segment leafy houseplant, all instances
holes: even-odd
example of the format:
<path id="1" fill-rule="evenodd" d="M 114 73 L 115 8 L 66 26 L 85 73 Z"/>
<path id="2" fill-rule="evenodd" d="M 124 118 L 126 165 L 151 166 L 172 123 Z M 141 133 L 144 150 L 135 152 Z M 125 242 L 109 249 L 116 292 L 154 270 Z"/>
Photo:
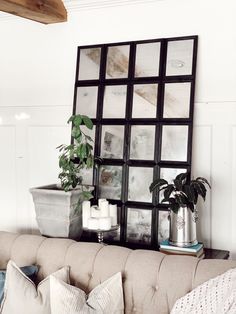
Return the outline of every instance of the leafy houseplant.
<path id="1" fill-rule="evenodd" d="M 92 168 L 94 164 L 93 148 L 91 144 L 93 141 L 85 132 L 83 128 L 84 127 L 92 131 L 93 123 L 89 117 L 82 115 L 72 115 L 68 121 L 68 123 L 72 123 L 72 129 L 71 133 L 72 139 L 72 143 L 68 145 L 63 144 L 58 147 L 60 153 L 59 158 L 59 165 L 60 169 L 59 178 L 61 182 L 60 187 L 56 184 L 40 187 L 30 189 L 35 204 L 36 218 L 41 234 L 53 237 L 67 237 L 77 239 L 79 239 L 82 233 L 82 201 L 88 199 L 92 198 L 91 192 L 94 188 L 90 186 L 83 186 L 81 172 L 84 169 Z"/>
<path id="2" fill-rule="evenodd" d="M 78 185 L 82 184 L 82 180 L 81 171 L 85 168 L 89 169 L 93 167 L 94 163 L 94 158 L 92 154 L 93 148 L 91 144 L 93 141 L 91 137 L 87 135 L 82 131 L 81 126 L 84 125 L 88 129 L 93 130 L 93 124 L 90 118 L 86 116 L 82 115 L 72 115 L 68 121 L 68 123 L 72 122 L 72 130 L 71 135 L 73 140 L 71 144 L 67 145 L 63 144 L 56 148 L 60 150 L 59 162 L 59 166 L 61 170 L 58 176 L 61 182 L 62 189 L 66 192 L 77 187 Z M 88 199 L 92 198 L 92 194 L 87 191 L 82 191 L 82 195 L 84 199 Z"/>
<path id="3" fill-rule="evenodd" d="M 156 191 L 164 191 L 164 198 L 161 202 L 168 202 L 170 210 L 169 218 L 170 222 L 169 237 L 169 244 L 172 245 L 182 247 L 188 247 L 194 245 L 198 243 L 196 235 L 196 222 L 198 217 L 197 212 L 195 206 L 197 203 L 199 195 L 205 200 L 207 190 L 206 187 L 207 185 L 210 189 L 210 184 L 205 178 L 199 177 L 195 179 L 189 180 L 189 173 L 180 173 L 173 181 L 173 183 L 169 183 L 163 179 L 158 179 L 153 182 L 150 186 L 150 192 Z"/>
<path id="4" fill-rule="evenodd" d="M 173 212 L 177 213 L 181 206 L 185 206 L 189 207 L 192 212 L 194 212 L 195 206 L 197 203 L 199 195 L 205 200 L 207 190 L 205 186 L 211 187 L 209 183 L 206 179 L 202 177 L 198 177 L 192 180 L 188 184 L 187 180 L 190 174 L 186 172 L 187 173 L 182 173 L 176 176 L 172 183 L 168 183 L 165 179 L 158 179 L 153 182 L 150 186 L 150 192 L 153 192 L 155 190 L 161 191 L 162 189 L 164 192 L 164 198 L 162 202 L 169 202 L 169 207 Z"/>

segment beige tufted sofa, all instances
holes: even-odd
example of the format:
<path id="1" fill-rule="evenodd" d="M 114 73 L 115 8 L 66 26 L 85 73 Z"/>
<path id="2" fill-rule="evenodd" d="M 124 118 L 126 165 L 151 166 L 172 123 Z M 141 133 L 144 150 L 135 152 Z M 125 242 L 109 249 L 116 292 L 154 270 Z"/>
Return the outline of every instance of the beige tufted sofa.
<path id="1" fill-rule="evenodd" d="M 71 283 L 83 289 L 87 292 L 91 291 L 94 287 L 117 272 L 122 271 L 126 313 L 147 314 L 164 314 L 169 313 L 176 300 L 187 293 L 195 287 L 207 280 L 224 272 L 230 268 L 236 267 L 236 261 L 212 260 L 199 260 L 193 257 L 175 256 L 167 256 L 161 253 L 155 251 L 141 250 L 131 250 L 123 247 L 102 245 L 97 243 L 76 242 L 72 240 L 66 239 L 45 238 L 45 237 L 33 235 L 22 235 L 4 232 L 0 232 L 0 269 L 4 269 L 11 258 L 20 266 L 35 264 L 39 266 L 38 280 L 41 280 L 48 275 L 65 265 L 71 266 Z"/>

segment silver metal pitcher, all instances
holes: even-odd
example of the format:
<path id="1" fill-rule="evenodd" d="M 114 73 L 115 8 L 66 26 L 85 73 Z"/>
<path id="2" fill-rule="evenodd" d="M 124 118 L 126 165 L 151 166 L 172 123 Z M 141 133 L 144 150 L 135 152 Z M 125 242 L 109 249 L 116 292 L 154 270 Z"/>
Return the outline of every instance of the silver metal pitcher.
<path id="1" fill-rule="evenodd" d="M 188 247 L 194 245 L 198 243 L 196 236 L 196 213 L 194 213 L 186 206 L 181 206 L 176 214 L 171 209 L 170 214 L 170 224 L 169 243 L 172 245 L 180 247 Z"/>

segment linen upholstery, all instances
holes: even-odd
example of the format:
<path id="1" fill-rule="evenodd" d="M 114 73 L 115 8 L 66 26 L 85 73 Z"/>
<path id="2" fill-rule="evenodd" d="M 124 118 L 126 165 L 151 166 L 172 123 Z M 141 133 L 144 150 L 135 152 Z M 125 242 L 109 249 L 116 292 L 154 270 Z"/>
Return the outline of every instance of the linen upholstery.
<path id="1" fill-rule="evenodd" d="M 203 282 L 220 274 L 231 268 L 236 267 L 236 261 L 210 260 L 199 260 L 195 257 L 166 255 L 160 252 L 144 250 L 132 250 L 125 248 L 111 245 L 107 246 L 97 243 L 87 243 L 64 239 L 49 239 L 41 236 L 29 235 L 20 235 L 4 232 L 0 232 L 0 268 L 5 268 L 8 261 L 12 259 L 21 266 L 28 264 L 36 264 L 39 268 L 39 280 L 62 267 L 68 265 L 71 267 L 71 283 L 89 293 L 92 289 L 118 272 L 122 272 L 125 304 L 125 313 L 130 314 L 149 314 L 156 313 L 165 314 L 169 313 L 176 300 L 192 290 L 195 287 Z M 34 247 L 34 250 L 24 249 L 23 245 L 27 247 Z M 22 240 L 22 247 L 20 244 Z"/>

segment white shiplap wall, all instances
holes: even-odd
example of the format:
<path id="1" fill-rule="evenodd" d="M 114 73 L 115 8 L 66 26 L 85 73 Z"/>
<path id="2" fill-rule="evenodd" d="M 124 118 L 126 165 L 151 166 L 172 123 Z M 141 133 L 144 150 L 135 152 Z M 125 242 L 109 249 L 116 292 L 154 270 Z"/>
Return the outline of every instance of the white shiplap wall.
<path id="1" fill-rule="evenodd" d="M 69 22 L 62 24 L 46 26 L 18 18 L 5 18 L 0 14 L 0 143 L 1 147 L 0 162 L 0 229 L 29 232 L 36 227 L 32 202 L 28 189 L 33 186 L 55 182 L 57 175 L 57 153 L 55 148 L 58 144 L 69 141 L 69 131 L 66 121 L 72 111 L 73 89 L 76 59 L 76 49 L 77 45 L 155 38 L 171 37 L 198 34 L 199 38 L 198 63 L 194 128 L 193 161 L 194 175 L 205 176 L 211 181 L 212 189 L 207 198 L 206 203 L 200 203 L 199 239 L 203 239 L 208 246 L 221 249 L 229 249 L 236 258 L 236 120 L 236 35 L 235 31 L 236 23 L 234 16 L 236 5 L 234 0 L 228 0 L 226 6 L 224 0 L 177 0 L 163 1 L 132 1 L 111 1 L 114 6 L 108 7 L 108 1 L 99 1 L 102 5 L 99 10 L 89 7 L 85 10 L 85 4 L 93 1 L 80 1 L 81 8 L 73 8 L 73 0 L 65 3 L 69 8 Z"/>

